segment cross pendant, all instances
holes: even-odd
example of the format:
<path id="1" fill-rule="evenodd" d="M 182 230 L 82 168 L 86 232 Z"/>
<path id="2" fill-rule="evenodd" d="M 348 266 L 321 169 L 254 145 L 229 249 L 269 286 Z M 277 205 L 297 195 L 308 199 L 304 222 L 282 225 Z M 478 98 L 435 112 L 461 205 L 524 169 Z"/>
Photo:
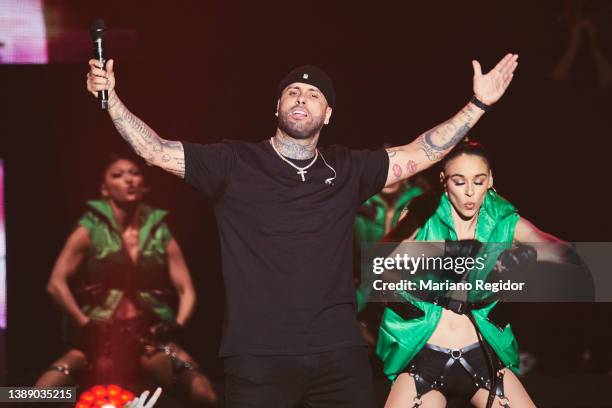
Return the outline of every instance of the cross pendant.
<path id="1" fill-rule="evenodd" d="M 299 174 L 301 176 L 302 182 L 305 182 L 305 176 L 304 176 L 307 172 L 306 170 L 302 169 L 298 171 L 297 170 L 297 174 Z"/>

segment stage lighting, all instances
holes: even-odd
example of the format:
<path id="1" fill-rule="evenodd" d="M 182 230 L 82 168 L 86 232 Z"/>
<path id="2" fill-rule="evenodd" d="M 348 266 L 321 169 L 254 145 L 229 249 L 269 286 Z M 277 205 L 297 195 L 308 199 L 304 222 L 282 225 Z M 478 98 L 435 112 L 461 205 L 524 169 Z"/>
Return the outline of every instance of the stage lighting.
<path id="1" fill-rule="evenodd" d="M 81 395 L 75 407 L 76 408 L 122 408 L 129 402 L 135 398 L 134 394 L 128 390 L 124 389 L 117 385 L 111 384 L 109 385 L 96 385 L 85 391 Z"/>

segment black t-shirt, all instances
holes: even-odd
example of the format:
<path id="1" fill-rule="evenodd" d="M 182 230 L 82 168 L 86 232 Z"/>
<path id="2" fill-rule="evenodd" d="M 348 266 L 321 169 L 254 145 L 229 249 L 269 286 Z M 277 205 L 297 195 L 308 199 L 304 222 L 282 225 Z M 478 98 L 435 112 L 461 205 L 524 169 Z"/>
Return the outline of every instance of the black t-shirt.
<path id="1" fill-rule="evenodd" d="M 353 227 L 356 211 L 361 203 L 384 187 L 388 170 L 388 156 L 384 149 L 373 151 L 358 151 L 336 146 L 319 149 L 327 162 L 338 174 L 331 186 L 324 182 L 334 174 L 320 156 L 306 174 L 304 183 L 295 168 L 280 159 L 267 140 L 259 143 L 232 141 L 204 145 L 184 143 L 186 166 L 185 181 L 211 199 L 218 225 L 222 257 L 222 266 L 226 291 L 226 313 L 220 355 L 225 356 L 243 354 L 298 354 L 326 351 L 342 347 L 364 344 L 356 321 L 355 292 L 352 282 L 352 253 Z M 301 168 L 312 160 L 292 161 Z"/>

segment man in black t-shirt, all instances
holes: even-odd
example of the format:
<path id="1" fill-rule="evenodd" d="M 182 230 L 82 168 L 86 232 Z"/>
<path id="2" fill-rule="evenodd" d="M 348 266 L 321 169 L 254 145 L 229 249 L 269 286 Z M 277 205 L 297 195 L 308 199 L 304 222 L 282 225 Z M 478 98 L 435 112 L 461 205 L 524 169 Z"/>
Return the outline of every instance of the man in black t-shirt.
<path id="1" fill-rule="evenodd" d="M 180 177 L 212 201 L 219 229 L 227 304 L 220 355 L 224 358 L 226 378 L 226 407 L 290 407 L 303 405 L 314 407 L 374 407 L 374 401 L 367 352 L 356 322 L 355 294 L 352 284 L 352 253 L 353 225 L 357 209 L 362 202 L 386 186 L 406 179 L 437 162 L 461 139 L 491 105 L 500 98 L 512 79 L 518 56 L 509 53 L 487 74 L 483 75 L 478 62 L 474 61 L 473 98 L 453 117 L 419 136 L 409 144 L 394 148 L 366 151 L 350 150 L 340 146 L 317 148 L 321 130 L 330 120 L 335 101 L 335 93 L 330 78 L 316 67 L 304 66 L 291 71 L 279 84 L 277 110 L 278 126 L 274 136 L 258 143 L 231 141 L 204 145 L 164 140 L 127 109 L 116 94 L 112 59 L 104 67 L 96 60 L 91 60 L 86 88 L 95 95 L 100 89 L 109 91 L 109 113 L 118 131 L 137 153 L 148 162 Z"/>

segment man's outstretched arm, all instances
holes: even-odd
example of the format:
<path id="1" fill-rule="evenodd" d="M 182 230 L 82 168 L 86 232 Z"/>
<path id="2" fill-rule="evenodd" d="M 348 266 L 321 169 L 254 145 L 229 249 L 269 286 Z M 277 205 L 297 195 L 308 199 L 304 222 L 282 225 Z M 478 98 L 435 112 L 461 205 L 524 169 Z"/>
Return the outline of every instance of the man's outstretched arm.
<path id="1" fill-rule="evenodd" d="M 98 91 L 107 90 L 109 95 L 108 111 L 116 128 L 121 135 L 131 146 L 137 155 L 145 159 L 147 163 L 161 168 L 182 178 L 185 174 L 185 160 L 182 142 L 166 140 L 157 135 L 157 133 L 135 115 L 131 113 L 118 97 L 115 91 L 115 78 L 113 69 L 114 61 L 110 59 L 106 64 L 106 71 L 102 69 L 102 64 L 97 60 L 93 59 L 89 61 L 90 70 L 87 75 L 87 89 L 96 97 Z"/>
<path id="2" fill-rule="evenodd" d="M 470 101 L 458 113 L 448 120 L 418 136 L 414 141 L 406 145 L 387 149 L 389 157 L 389 167 L 386 185 L 390 185 L 406 179 L 440 161 L 457 143 L 463 139 L 468 132 L 476 123 L 484 113 L 484 110 Z M 491 71 L 483 76 L 480 65 L 477 61 L 472 61 L 474 71 L 473 84 L 473 92 L 478 101 L 490 106 L 500 99 L 512 80 L 514 71 L 518 64 L 518 54 L 507 54 Z"/>

